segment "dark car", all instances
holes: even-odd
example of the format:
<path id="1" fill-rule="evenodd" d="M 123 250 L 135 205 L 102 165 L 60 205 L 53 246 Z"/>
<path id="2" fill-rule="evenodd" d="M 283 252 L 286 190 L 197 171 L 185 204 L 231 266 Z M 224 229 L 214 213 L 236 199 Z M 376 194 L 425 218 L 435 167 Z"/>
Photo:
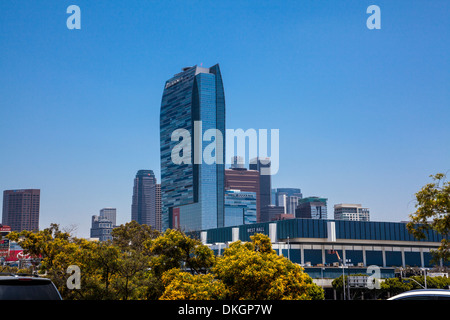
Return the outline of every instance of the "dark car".
<path id="1" fill-rule="evenodd" d="M 62 300 L 61 296 L 56 287 L 50 279 L 36 276 L 6 275 L 8 276 L 0 276 L 0 300 Z"/>

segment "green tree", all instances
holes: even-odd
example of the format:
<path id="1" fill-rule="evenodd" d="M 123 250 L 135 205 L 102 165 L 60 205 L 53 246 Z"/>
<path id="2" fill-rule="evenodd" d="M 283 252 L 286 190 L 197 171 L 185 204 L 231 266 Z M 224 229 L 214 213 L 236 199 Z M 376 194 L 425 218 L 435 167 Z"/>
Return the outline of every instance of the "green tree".
<path id="1" fill-rule="evenodd" d="M 153 291 L 161 292 L 161 280 L 155 281 L 154 273 L 150 272 L 152 254 L 148 245 L 161 234 L 156 230 L 152 229 L 150 225 L 140 224 L 135 221 L 132 221 L 113 229 L 112 234 L 112 246 L 121 250 L 116 259 L 115 270 L 117 276 L 113 279 L 112 284 L 117 296 L 124 300 L 133 299 L 143 299 L 156 296 Z"/>
<path id="2" fill-rule="evenodd" d="M 138 223 L 133 220 L 125 224 L 117 227 L 113 229 L 111 234 L 113 239 L 112 242 L 113 245 L 119 247 L 123 251 L 134 250 L 132 251 L 148 254 L 148 252 L 145 252 L 147 248 L 146 243 L 151 240 L 157 238 L 160 234 L 159 232 L 148 225 Z"/>
<path id="3" fill-rule="evenodd" d="M 450 246 L 449 242 L 450 226 L 450 183 L 446 179 L 443 173 L 429 176 L 435 181 L 425 185 L 420 191 L 416 193 L 416 212 L 410 215 L 411 220 L 407 225 L 408 230 L 418 239 L 425 239 L 428 230 L 434 230 L 443 237 L 440 247 L 432 252 L 435 262 L 441 259 L 445 262 L 450 262 Z"/>

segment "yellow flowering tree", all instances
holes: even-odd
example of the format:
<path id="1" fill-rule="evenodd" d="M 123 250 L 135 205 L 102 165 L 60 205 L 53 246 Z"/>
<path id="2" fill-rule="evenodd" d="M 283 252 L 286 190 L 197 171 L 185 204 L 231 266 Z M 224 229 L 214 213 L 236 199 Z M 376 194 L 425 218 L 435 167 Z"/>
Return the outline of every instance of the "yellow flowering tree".
<path id="1" fill-rule="evenodd" d="M 160 299 L 210 299 L 279 300 L 283 299 L 294 300 L 301 300 L 324 299 L 323 289 L 313 283 L 312 279 L 307 275 L 299 265 L 293 263 L 285 257 L 277 255 L 272 248 L 270 240 L 266 235 L 257 234 L 251 237 L 251 242 L 243 243 L 239 241 L 233 243 L 224 252 L 223 257 L 217 257 L 209 273 L 194 275 L 176 268 L 164 272 L 162 277 L 165 290 Z"/>
<path id="2" fill-rule="evenodd" d="M 218 258 L 212 270 L 218 280 L 222 281 L 225 286 L 227 294 L 227 299 L 264 300 L 279 300 L 283 299 L 294 300 L 301 300 L 324 299 L 323 289 L 313 283 L 312 279 L 307 275 L 299 265 L 293 263 L 285 257 L 277 255 L 272 248 L 270 240 L 267 236 L 260 234 L 256 234 L 251 237 L 251 242 L 243 243 L 239 241 L 232 243 L 229 248 L 224 251 L 223 257 Z"/>
<path id="3" fill-rule="evenodd" d="M 163 273 L 162 281 L 165 287 L 165 290 L 160 298 L 162 300 L 211 300 L 224 299 L 226 296 L 226 290 L 224 284 L 219 280 L 215 279 L 212 274 L 198 274 L 194 275 L 188 272 L 182 271 L 180 269 L 174 268 Z"/>

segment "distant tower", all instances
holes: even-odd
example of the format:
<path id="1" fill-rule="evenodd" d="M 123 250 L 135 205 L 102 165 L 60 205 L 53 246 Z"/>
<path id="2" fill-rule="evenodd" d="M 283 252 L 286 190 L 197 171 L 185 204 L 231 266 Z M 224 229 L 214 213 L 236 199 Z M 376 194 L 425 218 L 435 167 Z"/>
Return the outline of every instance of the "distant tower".
<path id="1" fill-rule="evenodd" d="M 311 197 L 307 197 L 298 200 L 298 205 L 295 211 L 296 218 L 302 218 L 323 219 L 327 219 L 327 198 Z"/>
<path id="2" fill-rule="evenodd" d="M 104 208 L 100 210 L 100 216 L 105 218 L 109 220 L 112 224 L 112 226 L 116 226 L 116 208 Z"/>
<path id="3" fill-rule="evenodd" d="M 97 215 L 93 215 L 92 218 L 91 222 L 90 237 L 93 238 L 98 238 L 99 241 L 105 241 L 112 240 L 112 236 L 111 233 L 113 229 L 113 227 L 111 221 L 106 218 Z"/>
<path id="4" fill-rule="evenodd" d="M 152 170 L 139 170 L 136 175 L 134 182 L 131 219 L 141 224 L 150 225 L 152 228 L 157 229 L 157 185 L 155 176 Z"/>
<path id="5" fill-rule="evenodd" d="M 254 158 L 250 160 L 249 169 L 251 170 L 255 170 L 259 171 L 260 175 L 260 186 L 259 184 L 260 190 L 260 207 L 261 209 L 271 204 L 271 182 L 270 167 L 271 165 L 270 158 Z"/>
<path id="6" fill-rule="evenodd" d="M 12 231 L 16 231 L 19 232 L 24 230 L 33 231 L 39 231 L 40 197 L 40 189 L 23 189 L 21 190 L 5 190 L 3 194 L 3 203 L 2 224 L 10 226 Z"/>
<path id="7" fill-rule="evenodd" d="M 232 167 L 232 169 L 225 169 L 225 194 L 227 195 L 226 190 L 239 190 L 242 192 L 251 192 L 255 193 L 256 197 L 256 222 L 260 222 L 260 176 L 258 171 L 254 170 L 248 170 L 245 168 L 238 168 Z"/>
<path id="8" fill-rule="evenodd" d="M 155 193 L 156 221 L 156 229 L 161 232 L 162 230 L 161 210 L 161 184 L 156 184 L 155 187 L 156 192 Z"/>

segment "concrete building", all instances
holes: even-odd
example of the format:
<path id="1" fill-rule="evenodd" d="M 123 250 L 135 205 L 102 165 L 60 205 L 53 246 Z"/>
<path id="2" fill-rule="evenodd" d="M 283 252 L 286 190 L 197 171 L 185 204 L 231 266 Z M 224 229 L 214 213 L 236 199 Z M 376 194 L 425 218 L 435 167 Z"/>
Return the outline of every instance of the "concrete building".
<path id="1" fill-rule="evenodd" d="M 279 254 L 304 267 L 306 273 L 310 275 L 316 283 L 328 290 L 332 290 L 332 281 L 343 274 L 347 275 L 360 274 L 372 275 L 373 270 L 378 270 L 380 279 L 394 277 L 396 268 L 414 267 L 431 268 L 436 265 L 432 260 L 431 250 L 435 250 L 441 245 L 442 236 L 431 230 L 425 239 L 419 240 L 413 237 L 408 231 L 404 222 L 387 222 L 353 221 L 314 219 L 300 219 L 299 218 L 208 230 L 200 231 L 200 239 L 217 254 L 219 249 L 223 252 L 229 244 L 238 240 L 245 242 L 250 240 L 250 236 L 256 233 L 266 234 L 271 240 L 273 249 Z M 442 260 L 438 265 L 443 265 Z"/>
<path id="2" fill-rule="evenodd" d="M 290 214 L 286 214 L 285 211 L 286 211 L 284 206 L 282 206 L 268 205 L 261 209 L 261 221 L 259 222 L 267 222 L 286 219 L 294 218 L 295 216 Z"/>
<path id="3" fill-rule="evenodd" d="M 260 197 L 259 204 L 261 209 L 271 204 L 271 180 L 270 167 L 271 165 L 270 158 L 266 157 L 267 158 L 254 158 L 250 160 L 249 167 L 250 170 L 255 170 L 259 172 L 259 199 Z"/>
<path id="4" fill-rule="evenodd" d="M 361 204 L 335 204 L 334 207 L 334 219 L 339 220 L 363 221 L 370 221 L 370 213 L 369 208 L 363 208 Z"/>
<path id="5" fill-rule="evenodd" d="M 260 221 L 260 186 L 259 171 L 255 170 L 247 170 L 246 168 L 238 167 L 240 168 L 225 169 L 225 190 L 239 190 L 242 192 L 251 192 L 255 193 L 256 197 L 256 222 Z"/>
<path id="6" fill-rule="evenodd" d="M 295 216 L 295 211 L 298 205 L 299 200 L 302 199 L 301 189 L 297 188 L 276 188 L 271 190 L 271 204 L 280 207 L 284 207 L 284 214 L 287 214 Z"/>
<path id="7" fill-rule="evenodd" d="M 296 218 L 322 219 L 327 219 L 327 198 L 311 197 L 307 197 L 298 200 L 298 205 L 296 209 L 295 214 Z"/>
<path id="8" fill-rule="evenodd" d="M 20 232 L 24 230 L 33 231 L 39 231 L 40 199 L 40 189 L 21 189 L 19 190 L 5 190 L 3 194 L 3 201 L 2 224 L 10 226 L 12 231 Z"/>
<path id="9" fill-rule="evenodd" d="M 112 236 L 111 233 L 113 229 L 113 225 L 111 221 L 107 218 L 102 216 L 97 215 L 93 215 L 92 218 L 91 222 L 90 237 L 93 238 L 97 238 L 100 240 L 98 241 L 103 241 L 112 240 Z"/>
<path id="10" fill-rule="evenodd" d="M 111 222 L 113 227 L 116 226 L 116 220 L 117 212 L 116 208 L 104 208 L 100 210 L 100 216 L 103 217 L 107 219 Z"/>

